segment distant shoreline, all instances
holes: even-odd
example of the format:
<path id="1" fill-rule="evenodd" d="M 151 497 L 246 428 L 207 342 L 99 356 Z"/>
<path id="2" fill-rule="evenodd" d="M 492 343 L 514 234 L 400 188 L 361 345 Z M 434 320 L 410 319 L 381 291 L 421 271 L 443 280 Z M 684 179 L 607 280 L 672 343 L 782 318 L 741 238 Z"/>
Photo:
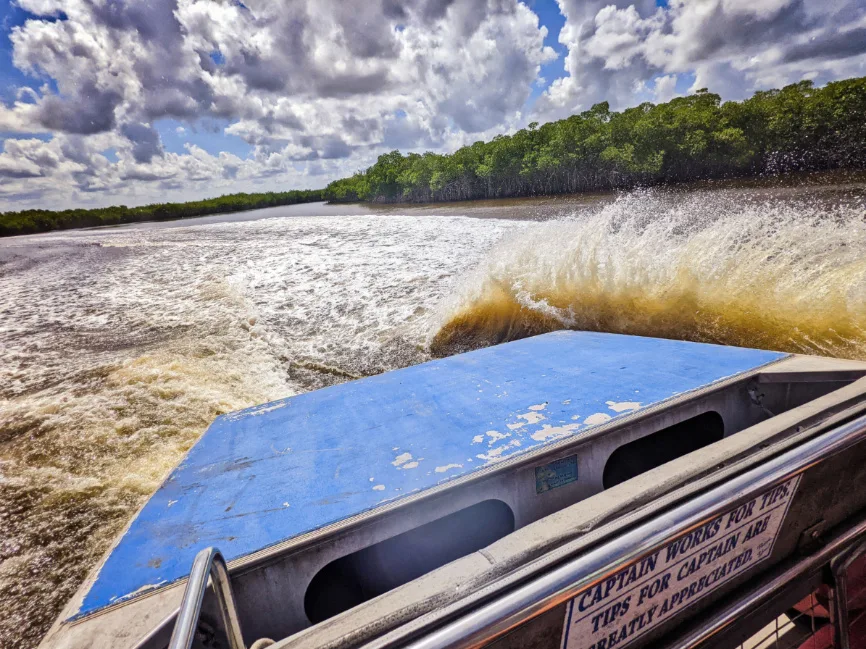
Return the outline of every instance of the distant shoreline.
<path id="1" fill-rule="evenodd" d="M 179 215 L 169 212 L 154 218 L 135 218 L 123 221 L 107 221 L 78 225 L 62 224 L 58 227 L 26 232 L 2 233 L 2 223 L 5 215 L 0 212 L 0 237 L 39 234 L 55 231 L 107 227 L 145 223 L 161 223 L 220 216 L 288 206 L 303 209 L 301 205 L 311 205 L 311 210 L 294 213 L 287 216 L 341 216 L 407 213 L 414 214 L 461 215 L 480 218 L 527 218 L 525 210 L 540 203 L 561 203 L 563 214 L 572 211 L 575 205 L 588 205 L 613 200 L 618 192 L 645 189 L 684 191 L 697 189 L 718 190 L 751 187 L 772 192 L 798 190 L 814 186 L 866 186 L 866 170 L 860 168 L 755 174 L 703 180 L 662 183 L 627 189 L 560 193 L 496 198 L 480 198 L 446 201 L 406 202 L 334 201 L 322 196 L 323 191 L 309 192 L 308 200 L 244 204 L 236 203 L 229 209 Z M 70 210 L 58 212 L 43 210 L 31 210 L 22 214 L 53 215 L 97 211 L 101 210 Z M 100 208 L 104 210 L 116 210 L 122 208 Z M 139 208 L 127 209 L 131 212 Z M 210 201 L 197 201 L 196 204 Z M 183 206 L 188 204 L 169 204 Z M 10 215 L 23 213 L 6 213 Z"/>
<path id="2" fill-rule="evenodd" d="M 746 101 L 722 103 L 720 96 L 704 90 L 660 104 L 645 103 L 621 112 L 611 111 L 606 101 L 581 114 L 539 126 L 536 122 L 514 134 L 468 145 L 450 154 L 389 152 L 366 170 L 329 184 L 325 189 L 228 195 L 202 201 L 59 211 L 35 210 L 0 213 L 0 237 L 56 230 L 188 218 L 321 201 L 337 204 L 388 205 L 425 205 L 479 200 L 550 197 L 702 182 L 762 178 L 792 172 L 853 171 L 866 169 L 866 77 L 833 82 L 816 89 L 808 80 L 776 90 L 758 92 Z"/>
<path id="3" fill-rule="evenodd" d="M 250 194 L 242 193 L 221 196 L 216 198 L 180 203 L 153 204 L 130 208 L 124 205 L 90 209 L 74 209 L 58 211 L 44 210 L 30 210 L 0 213 L 0 237 L 42 233 L 52 231 L 156 221 L 165 221 L 223 214 L 280 206 L 324 201 L 323 190 L 293 190 L 286 192 L 274 192 Z"/>

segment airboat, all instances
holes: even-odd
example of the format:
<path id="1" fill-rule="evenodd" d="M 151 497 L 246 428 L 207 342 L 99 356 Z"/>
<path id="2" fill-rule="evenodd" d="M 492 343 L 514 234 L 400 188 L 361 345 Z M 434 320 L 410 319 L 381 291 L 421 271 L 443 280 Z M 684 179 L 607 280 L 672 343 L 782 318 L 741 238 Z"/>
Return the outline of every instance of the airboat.
<path id="1" fill-rule="evenodd" d="M 589 332 L 556 332 L 444 358 L 224 415 L 213 424 L 130 522 L 39 645 L 45 649 L 244 649 L 518 647 L 549 649 L 839 647 L 866 646 L 866 363 L 698 343 Z"/>

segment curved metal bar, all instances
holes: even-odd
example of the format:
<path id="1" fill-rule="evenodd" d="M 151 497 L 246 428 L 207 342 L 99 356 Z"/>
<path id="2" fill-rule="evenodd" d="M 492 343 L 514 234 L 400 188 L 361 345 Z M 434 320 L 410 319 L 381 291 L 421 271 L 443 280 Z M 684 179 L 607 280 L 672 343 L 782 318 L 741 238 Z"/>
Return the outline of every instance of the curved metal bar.
<path id="1" fill-rule="evenodd" d="M 212 580 L 218 608 L 227 637 L 231 649 L 245 649 L 227 568 L 225 561 L 218 549 L 213 547 L 201 550 L 195 557 L 168 649 L 191 649 L 204 597 L 209 581 Z"/>
<path id="2" fill-rule="evenodd" d="M 713 518 L 734 502 L 742 499 L 748 494 L 765 490 L 798 474 L 829 456 L 847 449 L 866 438 L 866 416 L 861 416 L 778 456 L 643 524 L 569 562 L 409 644 L 410 649 L 438 649 L 473 647 L 501 636 L 517 626 L 574 597 L 585 586 L 623 567 L 633 560 L 661 546 L 676 534 Z"/>
<path id="3" fill-rule="evenodd" d="M 782 591 L 786 585 L 802 575 L 821 569 L 841 550 L 846 555 L 850 552 L 853 543 L 860 549 L 866 536 L 866 518 L 861 520 L 831 540 L 817 552 L 802 559 L 764 583 L 750 591 L 686 634 L 678 637 L 672 642 L 664 646 L 668 649 L 691 649 L 708 640 L 721 630 L 736 622 L 762 602 Z"/>
<path id="4" fill-rule="evenodd" d="M 866 552 L 866 541 L 839 553 L 830 563 L 831 572 L 833 579 L 833 609 L 834 629 L 836 641 L 835 646 L 839 649 L 850 649 L 848 598 L 848 569 L 852 563 Z"/>

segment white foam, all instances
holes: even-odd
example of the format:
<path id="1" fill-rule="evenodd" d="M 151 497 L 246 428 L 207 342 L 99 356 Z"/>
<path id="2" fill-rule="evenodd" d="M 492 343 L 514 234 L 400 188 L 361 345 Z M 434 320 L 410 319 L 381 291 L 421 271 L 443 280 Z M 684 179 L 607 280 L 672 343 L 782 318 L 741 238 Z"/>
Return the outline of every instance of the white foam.
<path id="1" fill-rule="evenodd" d="M 107 229 L 0 240 L 0 451 L 0 472 L 4 487 L 0 518 L 14 520 L 14 527 L 3 530 L 4 542 L 25 557 L 0 571 L 0 592 L 15 593 L 38 572 L 49 584 L 66 583 L 66 590 L 47 596 L 0 596 L 0 609 L 16 611 L 21 620 L 46 608 L 59 609 L 87 565 L 96 560 L 126 519 L 157 486 L 217 415 L 321 386 L 424 360 L 425 315 L 449 292 L 455 275 L 515 224 L 503 221 L 448 217 L 378 215 L 351 217 L 298 217 L 189 226 Z M 59 543 L 64 562 L 50 560 Z"/>

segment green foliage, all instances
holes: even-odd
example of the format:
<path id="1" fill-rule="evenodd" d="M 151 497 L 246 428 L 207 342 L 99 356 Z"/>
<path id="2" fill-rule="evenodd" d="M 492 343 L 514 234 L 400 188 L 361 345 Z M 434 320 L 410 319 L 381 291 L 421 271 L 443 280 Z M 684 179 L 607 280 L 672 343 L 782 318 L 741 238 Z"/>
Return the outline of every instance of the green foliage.
<path id="1" fill-rule="evenodd" d="M 132 208 L 123 205 L 93 209 L 75 209 L 60 211 L 34 210 L 0 213 L 0 236 L 5 236 L 41 232 L 52 230 L 109 225 L 146 221 L 180 219 L 220 213 L 226 213 L 284 205 L 319 201 L 324 200 L 322 190 L 294 190 L 286 192 L 274 192 L 251 194 L 241 193 L 221 196 L 217 198 L 183 203 L 169 203 L 148 205 Z"/>
<path id="2" fill-rule="evenodd" d="M 342 202 L 427 202 L 579 192 L 784 171 L 866 167 L 866 77 L 830 83 L 818 89 L 808 80 L 777 90 L 759 92 L 746 101 L 722 103 L 719 96 L 705 90 L 658 105 L 647 103 L 614 113 L 605 101 L 578 115 L 541 125 L 536 122 L 510 136 L 500 135 L 487 142 L 476 142 L 449 155 L 390 152 L 383 155 L 367 170 L 329 184 L 325 190 L 258 194 L 234 194 L 204 201 L 54 212 L 45 210 L 0 213 L 0 236 L 61 229 L 180 218 L 323 200 Z"/>
<path id="3" fill-rule="evenodd" d="M 719 96 L 705 90 L 658 105 L 647 103 L 619 112 L 613 112 L 605 101 L 580 114 L 540 126 L 535 122 L 510 136 L 497 136 L 488 142 L 477 142 L 448 155 L 390 152 L 365 171 L 329 184 L 324 195 L 331 201 L 426 202 L 590 191 L 794 170 L 810 170 L 866 166 L 866 77 L 831 83 L 817 90 L 809 80 L 777 90 L 759 92 L 746 101 L 722 103 Z"/>

